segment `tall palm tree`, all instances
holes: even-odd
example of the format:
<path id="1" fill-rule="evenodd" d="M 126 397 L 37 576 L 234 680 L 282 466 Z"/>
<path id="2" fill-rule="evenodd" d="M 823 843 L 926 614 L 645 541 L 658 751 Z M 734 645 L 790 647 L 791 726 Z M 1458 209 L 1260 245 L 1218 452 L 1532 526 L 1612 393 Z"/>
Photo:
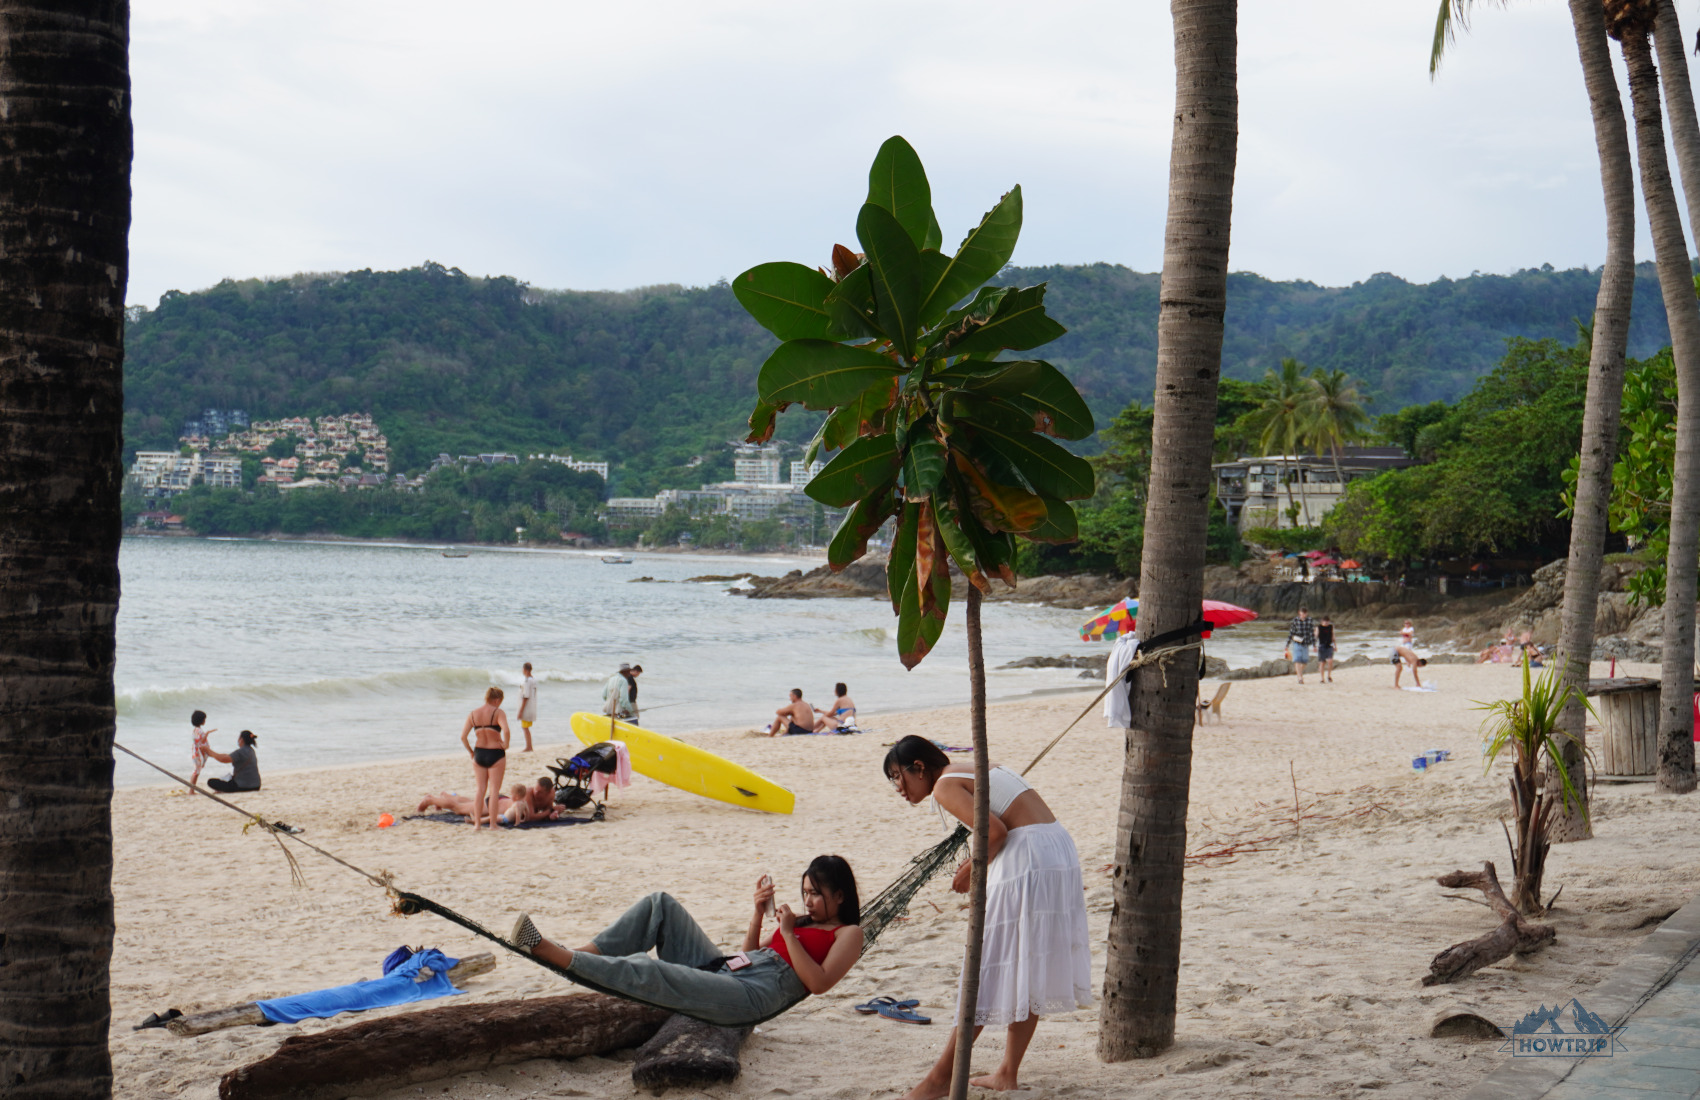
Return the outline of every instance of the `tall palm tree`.
<path id="1" fill-rule="evenodd" d="M 1659 79 L 1649 39 L 1658 13 L 1657 0 L 1609 0 L 1606 6 L 1607 31 L 1619 41 L 1626 64 L 1631 93 L 1644 200 L 1652 232 L 1662 295 L 1669 321 L 1679 396 L 1676 460 L 1673 481 L 1670 549 L 1667 555 L 1664 650 L 1662 672 L 1659 787 L 1677 794 L 1694 790 L 1691 694 L 1697 538 L 1696 521 L 1700 516 L 1700 440 L 1695 439 L 1700 415 L 1700 301 L 1696 300 L 1688 250 L 1666 156 Z M 1674 13 L 1667 25 L 1675 32 Z M 1687 748 L 1674 742 L 1688 738 Z"/>
<path id="2" fill-rule="evenodd" d="M 1306 380 L 1308 435 L 1314 446 L 1327 449 L 1331 454 L 1339 485 L 1343 488 L 1345 482 L 1341 460 L 1341 448 L 1365 435 L 1369 420 L 1363 397 L 1355 381 L 1342 370 L 1325 371 L 1317 367 Z"/>
<path id="3" fill-rule="evenodd" d="M 109 971 L 113 932 L 110 816 L 121 468 L 122 356 L 130 196 L 131 125 L 127 56 L 128 4 L 122 0 L 0 1 L 0 226 L 0 836 L 0 1092 L 15 1099 L 110 1096 Z"/>
<path id="4" fill-rule="evenodd" d="M 1598 597 L 1598 581 L 1607 531 L 1613 462 L 1616 454 L 1634 272 L 1634 183 L 1626 120 L 1609 52 L 1601 0 L 1570 0 L 1570 9 L 1593 120 L 1606 217 L 1606 250 L 1589 337 L 1590 360 L 1579 472 L 1573 504 L 1573 518 L 1561 618 L 1560 656 L 1565 684 L 1576 690 L 1577 701 L 1589 675 Z M 1561 714 L 1560 726 L 1566 733 L 1562 755 L 1568 774 L 1576 778 L 1583 799 L 1563 805 L 1551 835 L 1555 841 L 1582 839 L 1590 834 L 1585 808 L 1585 711 L 1574 699 Z M 1454 28 L 1465 25 L 1472 0 L 1441 0 L 1429 70 L 1433 77 Z"/>
<path id="5" fill-rule="evenodd" d="M 1688 793 L 1696 788 L 1691 681 L 1694 660 L 1695 608 L 1700 561 L 1700 362 L 1677 360 L 1678 406 L 1666 583 L 1661 681 L 1658 789 L 1670 793 Z M 1700 227 L 1700 167 L 1700 121 L 1696 114 L 1683 37 L 1672 0 L 1655 0 L 1654 34 L 1673 139 L 1692 226 Z"/>
<path id="6" fill-rule="evenodd" d="M 1266 454 L 1277 453 L 1295 459 L 1310 434 L 1310 392 L 1300 363 L 1291 358 L 1283 358 L 1279 374 L 1273 369 L 1266 370 L 1264 380 L 1271 392 L 1253 415 L 1251 425 L 1259 434 L 1259 447 Z M 1302 510 L 1294 498 L 1294 483 L 1298 481 L 1300 499 L 1304 498 L 1304 489 L 1296 462 L 1286 473 L 1284 479 L 1291 509 L 1297 516 Z"/>
<path id="7" fill-rule="evenodd" d="M 1177 89 L 1159 319 L 1152 462 L 1140 583 L 1140 629 L 1145 638 L 1195 622 L 1202 600 L 1214 421 L 1223 336 L 1238 119 L 1236 0 L 1172 0 Z M 1133 727 L 1127 731 L 1098 1052 L 1106 1062 L 1153 1056 L 1174 1042 L 1181 936 L 1181 909 L 1197 663 L 1184 659 L 1137 670 L 1133 687 Z"/>

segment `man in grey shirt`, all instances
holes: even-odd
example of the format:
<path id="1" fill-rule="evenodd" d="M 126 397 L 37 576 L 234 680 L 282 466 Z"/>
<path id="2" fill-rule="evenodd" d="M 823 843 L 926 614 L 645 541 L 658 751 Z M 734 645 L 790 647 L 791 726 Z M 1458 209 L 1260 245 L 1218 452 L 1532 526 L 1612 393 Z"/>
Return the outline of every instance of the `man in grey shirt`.
<path id="1" fill-rule="evenodd" d="M 257 764 L 257 755 L 255 747 L 257 735 L 244 729 L 239 736 L 239 747 L 227 755 L 209 749 L 209 756 L 221 762 L 231 764 L 233 768 L 231 780 L 212 778 L 207 781 L 207 786 L 216 792 L 225 793 L 256 791 L 261 788 L 261 779 Z"/>

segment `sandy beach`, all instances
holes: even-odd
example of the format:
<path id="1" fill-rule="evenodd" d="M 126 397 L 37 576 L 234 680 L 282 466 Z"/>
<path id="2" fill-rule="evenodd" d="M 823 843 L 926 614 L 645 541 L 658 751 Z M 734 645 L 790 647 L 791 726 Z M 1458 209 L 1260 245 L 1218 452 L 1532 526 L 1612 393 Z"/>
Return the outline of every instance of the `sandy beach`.
<path id="1" fill-rule="evenodd" d="M 1558 942 L 1526 960 L 1504 962 L 1458 984 L 1425 989 L 1418 984 L 1435 952 L 1493 927 L 1485 908 L 1446 897 L 1433 878 L 1492 859 L 1507 878 L 1505 765 L 1483 775 L 1476 701 L 1515 694 L 1519 675 L 1509 667 L 1435 666 L 1436 692 L 1394 691 L 1386 665 L 1342 671 L 1333 685 L 1289 678 L 1234 683 L 1220 723 L 1199 728 L 1195 743 L 1189 851 L 1260 837 L 1259 851 L 1188 867 L 1177 1046 L 1159 1058 L 1109 1066 L 1096 1059 L 1097 1008 L 1043 1020 L 1025 1065 L 1022 1097 L 1226 1097 L 1441 1096 L 1470 1086 L 1504 1059 L 1493 1042 L 1427 1038 L 1436 1012 L 1460 1004 L 1507 1025 L 1535 1007 L 1582 996 L 1654 926 L 1700 887 L 1700 797 L 1656 796 L 1650 783 L 1600 786 L 1594 797 L 1594 840 L 1554 848 L 1546 889 L 1565 888 L 1554 916 Z M 765 740 L 736 729 L 688 735 L 795 791 L 795 815 L 766 816 L 693 797 L 642 778 L 614 796 L 606 823 L 496 834 L 417 820 L 376 829 L 379 814 L 407 815 L 426 790 L 468 790 L 472 771 L 455 746 L 460 713 L 419 734 L 419 760 L 266 774 L 267 790 L 236 799 L 264 817 L 303 826 L 313 842 L 500 930 L 525 909 L 546 933 L 576 944 L 649 890 L 673 892 L 723 944 L 741 937 L 754 880 L 770 869 L 784 892 L 812 855 L 833 851 L 851 859 L 867 899 L 941 834 L 931 808 L 905 806 L 878 770 L 885 744 L 908 732 L 966 745 L 966 707 L 879 716 L 866 736 Z M 269 1054 L 287 1035 L 338 1026 L 357 1017 L 181 1038 L 162 1030 L 131 1031 L 150 1011 L 202 1011 L 374 977 L 384 956 L 403 942 L 465 956 L 490 946 L 435 917 L 393 918 L 381 890 L 297 847 L 308 886 L 296 889 L 276 844 L 211 802 L 160 786 L 118 791 L 114 805 L 116 921 L 112 1042 L 117 1096 L 214 1098 L 221 1073 Z M 743 1049 L 743 1076 L 715 1097 L 891 1097 L 915 1082 L 937 1052 L 949 1024 L 967 914 L 941 877 L 835 990 L 763 1025 Z M 1029 777 L 1076 839 L 1086 878 L 1096 982 L 1101 977 L 1123 741 L 1090 716 Z M 629 1062 L 616 1057 L 525 1063 L 394 1092 L 392 1098 L 632 1096 Z M 1020 768 L 1091 699 L 1086 691 L 993 706 L 989 728 L 993 760 Z M 503 953 L 494 972 L 470 983 L 464 998 L 487 1000 L 574 992 L 551 973 Z M 536 758 L 510 754 L 510 779 L 536 778 L 544 762 L 569 752 L 565 719 L 545 708 Z M 877 994 L 918 997 L 933 1026 L 904 1025 L 853 1013 L 851 1006 Z M 1455 760 L 1417 773 L 1410 757 L 1428 748 L 1450 748 Z M 1001 1052 L 1002 1033 L 986 1032 L 975 1065 L 989 1070 Z M 1293 822 L 1294 781 L 1309 819 Z M 1619 665 L 1620 673 L 1657 676 L 1657 668 Z"/>

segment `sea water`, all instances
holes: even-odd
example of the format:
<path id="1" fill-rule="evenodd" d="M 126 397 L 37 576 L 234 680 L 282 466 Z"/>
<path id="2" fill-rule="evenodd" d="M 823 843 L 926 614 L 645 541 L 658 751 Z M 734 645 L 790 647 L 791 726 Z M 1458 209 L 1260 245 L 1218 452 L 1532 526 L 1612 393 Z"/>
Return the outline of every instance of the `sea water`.
<path id="1" fill-rule="evenodd" d="M 912 672 L 901 668 L 895 649 L 895 619 L 886 599 L 751 599 L 728 592 L 729 582 L 690 582 L 705 573 L 778 575 L 819 565 L 820 559 L 635 553 L 632 565 L 604 565 L 599 554 L 579 551 L 466 548 L 467 557 L 446 558 L 439 546 L 131 537 L 123 542 L 117 673 L 118 740 L 184 775 L 190 766 L 190 711 L 207 711 L 214 747 L 228 753 L 241 729 L 256 731 L 263 770 L 315 767 L 458 752 L 461 725 L 492 683 L 507 690 L 510 720 L 516 712 L 522 662 L 531 661 L 539 686 L 538 742 L 570 742 L 569 714 L 599 708 L 602 684 L 622 661 L 643 664 L 639 698 L 643 725 L 672 735 L 705 728 L 766 725 L 794 686 L 815 706 L 830 706 L 835 681 L 847 682 L 863 727 L 878 738 L 882 713 L 965 703 L 969 693 L 963 615 L 955 606 L 937 649 Z M 990 601 L 982 611 L 989 697 L 995 700 L 1097 686 L 1075 669 L 998 669 L 1025 656 L 1102 653 L 1109 645 L 1081 641 L 1077 629 L 1093 612 Z M 1270 620 L 1218 633 L 1208 649 L 1237 667 L 1281 655 L 1283 624 Z M 119 753 L 117 784 L 161 782 L 164 778 Z M 214 762 L 206 774 L 223 775 L 228 767 Z"/>

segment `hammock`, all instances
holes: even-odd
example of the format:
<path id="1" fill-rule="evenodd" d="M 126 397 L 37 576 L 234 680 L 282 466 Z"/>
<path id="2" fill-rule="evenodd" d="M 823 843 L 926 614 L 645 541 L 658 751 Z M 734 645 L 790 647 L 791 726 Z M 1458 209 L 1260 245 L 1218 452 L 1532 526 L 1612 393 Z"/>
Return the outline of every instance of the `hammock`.
<path id="1" fill-rule="evenodd" d="M 863 954 L 867 951 L 890 924 L 905 913 L 914 897 L 940 870 L 952 865 L 968 840 L 970 830 L 959 824 L 949 836 L 914 858 L 908 868 L 863 908 L 861 927 L 864 935 Z M 517 948 L 505 938 L 451 909 L 421 895 L 394 889 L 394 913 L 405 916 L 428 911 L 577 984 L 608 995 L 697 1018 L 690 1011 L 648 1001 L 623 990 L 608 988 L 562 967 Z M 749 1026 L 762 1023 L 800 1004 L 800 998 L 761 1018 L 748 1021 Z"/>

